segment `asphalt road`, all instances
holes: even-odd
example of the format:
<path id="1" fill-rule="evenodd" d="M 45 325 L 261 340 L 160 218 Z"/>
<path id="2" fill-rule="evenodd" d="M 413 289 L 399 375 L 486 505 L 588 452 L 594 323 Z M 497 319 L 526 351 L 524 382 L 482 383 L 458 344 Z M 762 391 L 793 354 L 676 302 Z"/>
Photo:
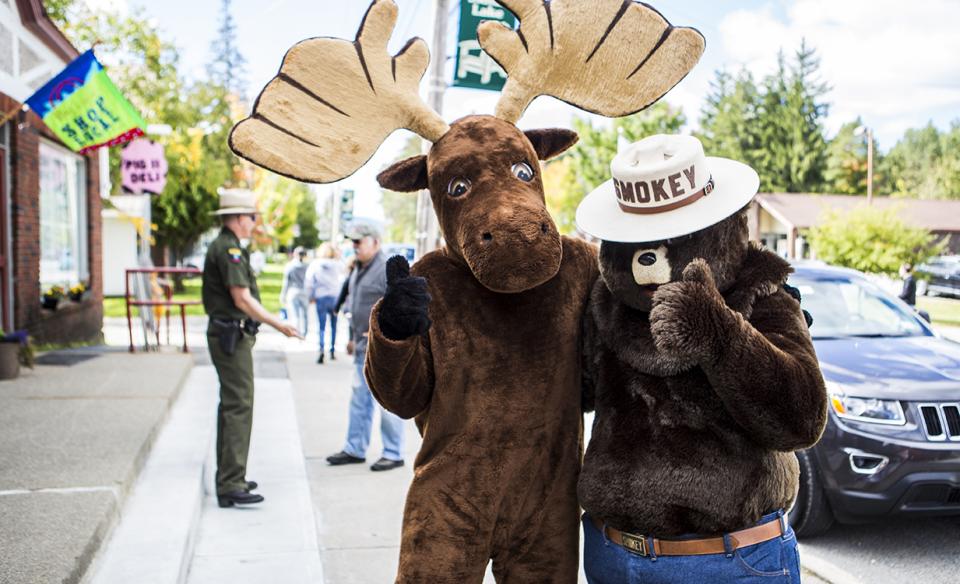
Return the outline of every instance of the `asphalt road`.
<path id="1" fill-rule="evenodd" d="M 802 547 L 846 572 L 864 584 L 960 583 L 960 517 L 909 520 L 901 519 L 863 525 L 836 525 L 822 537 L 801 540 Z"/>

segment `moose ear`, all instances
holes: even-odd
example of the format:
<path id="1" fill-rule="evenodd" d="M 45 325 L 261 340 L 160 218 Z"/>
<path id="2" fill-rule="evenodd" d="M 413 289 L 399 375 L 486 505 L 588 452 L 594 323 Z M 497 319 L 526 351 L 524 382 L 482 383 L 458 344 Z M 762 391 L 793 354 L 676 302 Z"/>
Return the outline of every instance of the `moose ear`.
<path id="1" fill-rule="evenodd" d="M 412 192 L 428 188 L 427 161 L 426 155 L 418 155 L 393 164 L 377 175 L 377 180 L 381 187 L 390 190 L 401 192 Z"/>
<path id="2" fill-rule="evenodd" d="M 562 153 L 571 147 L 577 142 L 579 138 L 576 132 L 564 129 L 537 129 L 523 132 L 532 144 L 540 160 L 545 161 L 550 159 Z"/>

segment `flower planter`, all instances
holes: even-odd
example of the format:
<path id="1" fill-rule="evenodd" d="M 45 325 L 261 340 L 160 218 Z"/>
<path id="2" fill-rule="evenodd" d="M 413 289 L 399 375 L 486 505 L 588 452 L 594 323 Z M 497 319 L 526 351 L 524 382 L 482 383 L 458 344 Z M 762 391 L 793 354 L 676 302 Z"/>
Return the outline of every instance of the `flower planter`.
<path id="1" fill-rule="evenodd" d="M 60 298 L 55 297 L 51 297 L 43 296 L 41 302 L 42 308 L 50 310 L 56 310 L 60 302 Z"/>
<path id="2" fill-rule="evenodd" d="M 19 377 L 20 365 L 19 358 L 20 342 L 0 342 L 0 379 L 13 379 Z"/>

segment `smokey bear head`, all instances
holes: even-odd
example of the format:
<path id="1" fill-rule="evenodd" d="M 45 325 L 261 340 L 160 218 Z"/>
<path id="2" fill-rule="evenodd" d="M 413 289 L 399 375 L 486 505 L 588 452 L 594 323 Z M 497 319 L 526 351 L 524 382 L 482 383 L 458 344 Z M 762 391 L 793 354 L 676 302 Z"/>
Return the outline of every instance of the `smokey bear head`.
<path id="1" fill-rule="evenodd" d="M 652 309 L 653 296 L 660 285 L 681 280 L 685 267 L 696 258 L 703 258 L 711 268 L 719 290 L 723 292 L 731 286 L 748 250 L 748 232 L 746 208 L 733 215 L 711 226 L 687 235 L 658 241 L 639 243 L 627 243 L 603 241 L 600 248 L 600 271 L 606 286 L 617 299 L 630 307 L 646 312 Z"/>
<path id="2" fill-rule="evenodd" d="M 602 277 L 612 294 L 625 305 L 648 313 L 653 307 L 654 294 L 660 286 L 682 280 L 685 268 L 699 257 L 709 265 L 721 294 L 731 286 L 749 248 L 746 209 L 759 188 L 759 176 L 749 166 L 729 159 L 706 156 L 702 145 L 695 136 L 655 135 L 621 148 L 611 163 L 611 180 L 598 187 L 582 201 L 577 210 L 577 224 L 581 230 L 601 240 L 600 263 Z"/>

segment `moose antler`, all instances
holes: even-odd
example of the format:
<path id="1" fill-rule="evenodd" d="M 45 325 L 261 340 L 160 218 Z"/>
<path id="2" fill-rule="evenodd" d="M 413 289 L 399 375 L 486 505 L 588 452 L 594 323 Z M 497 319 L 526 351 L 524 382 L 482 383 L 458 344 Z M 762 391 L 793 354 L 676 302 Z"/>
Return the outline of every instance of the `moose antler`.
<path id="1" fill-rule="evenodd" d="M 398 128 L 407 128 L 430 141 L 437 141 L 450 128 L 418 95 L 419 83 L 429 63 L 429 52 L 423 39 L 414 38 L 395 56 L 388 55 L 387 44 L 396 23 L 398 8 L 392 0 L 374 0 L 367 12 L 354 42 L 331 38 L 314 38 L 297 43 L 285 56 L 279 73 L 266 86 L 255 103 L 252 115 L 235 126 L 230 137 L 230 146 L 238 155 L 272 171 L 307 182 L 329 183 L 349 176 L 369 160 L 388 135 Z"/>
<path id="2" fill-rule="evenodd" d="M 551 95 L 582 109 L 610 117 L 626 116 L 646 108 L 665 94 L 689 72 L 702 55 L 705 45 L 704 37 L 696 29 L 673 26 L 652 7 L 630 0 L 499 0 L 522 21 L 519 30 L 512 30 L 501 23 L 490 21 L 482 23 L 477 31 L 481 47 L 508 72 L 509 76 L 496 110 L 497 117 L 515 123 L 538 95 Z"/>

